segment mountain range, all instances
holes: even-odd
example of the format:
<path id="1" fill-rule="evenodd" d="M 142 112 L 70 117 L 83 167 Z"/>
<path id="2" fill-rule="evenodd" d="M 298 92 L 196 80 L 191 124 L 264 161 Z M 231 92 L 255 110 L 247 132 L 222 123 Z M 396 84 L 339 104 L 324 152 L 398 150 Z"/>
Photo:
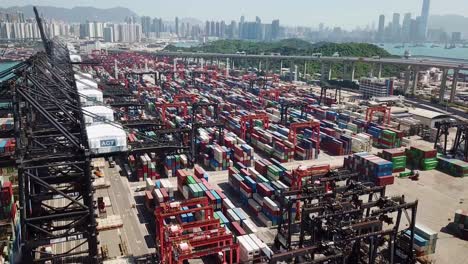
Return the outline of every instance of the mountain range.
<path id="1" fill-rule="evenodd" d="M 90 21 L 109 22 L 120 22 L 124 21 L 125 17 L 132 16 L 139 16 L 128 8 L 118 7 L 102 9 L 91 7 L 75 7 L 70 9 L 68 8 L 61 8 L 49 6 L 37 6 L 38 10 L 43 18 L 59 20 L 66 22 L 84 22 L 88 20 Z M 4 8 L 0 8 L 0 12 L 7 12 L 12 13 L 19 11 L 24 13 L 25 17 L 34 17 L 33 7 L 31 4 L 26 6 L 19 6 Z"/>

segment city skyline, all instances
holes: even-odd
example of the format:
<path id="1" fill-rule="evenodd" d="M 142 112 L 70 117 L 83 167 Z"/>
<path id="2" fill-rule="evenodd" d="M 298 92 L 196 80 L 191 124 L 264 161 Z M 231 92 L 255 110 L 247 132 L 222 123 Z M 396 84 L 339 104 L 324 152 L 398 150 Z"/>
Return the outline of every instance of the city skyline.
<path id="1" fill-rule="evenodd" d="M 378 15 L 383 14 L 388 18 L 394 13 L 400 13 L 402 17 L 404 13 L 420 14 L 423 1 L 419 0 L 406 1 L 402 0 L 389 1 L 361 0 L 352 1 L 332 0 L 322 3 L 310 3 L 313 1 L 298 0 L 292 5 L 279 5 L 278 1 L 250 1 L 241 0 L 233 2 L 227 2 L 220 6 L 218 1 L 210 0 L 202 0 L 195 2 L 182 1 L 174 2 L 151 1 L 135 0 L 131 2 L 119 0 L 113 1 L 104 0 L 100 1 L 80 0 L 69 2 L 50 0 L 20 0 L 14 2 L 15 6 L 28 4 L 45 5 L 70 8 L 76 6 L 91 6 L 99 8 L 108 8 L 118 6 L 126 7 L 141 16 L 161 17 L 165 20 L 173 21 L 174 17 L 185 18 L 194 18 L 203 22 L 207 20 L 223 20 L 227 21 L 238 20 L 240 16 L 245 16 L 247 20 L 253 20 L 257 16 L 262 17 L 262 21 L 270 22 L 278 18 L 285 26 L 302 26 L 317 27 L 321 22 L 332 27 L 337 26 L 347 30 L 366 26 L 378 28 Z M 431 14 L 452 14 L 467 15 L 460 7 L 465 0 L 432 0 L 431 5 Z M 12 6 L 11 1 L 0 0 L 0 5 L 4 7 Z M 269 12 L 261 12 L 267 8 Z"/>

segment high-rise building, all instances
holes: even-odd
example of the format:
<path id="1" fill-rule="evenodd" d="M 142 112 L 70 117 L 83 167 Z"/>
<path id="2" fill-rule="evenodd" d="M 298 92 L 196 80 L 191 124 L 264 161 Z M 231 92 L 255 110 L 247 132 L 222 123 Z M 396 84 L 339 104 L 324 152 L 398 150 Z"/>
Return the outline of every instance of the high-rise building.
<path id="1" fill-rule="evenodd" d="M 271 26 L 271 38 L 272 40 L 276 40 L 279 39 L 280 29 L 280 21 L 278 20 L 273 20 Z"/>
<path id="2" fill-rule="evenodd" d="M 228 37 L 231 39 L 237 38 L 238 37 L 236 25 L 237 25 L 236 21 L 232 20 L 230 25 L 229 28 L 228 33 Z"/>
<path id="3" fill-rule="evenodd" d="M 151 26 L 151 18 L 148 16 L 142 16 L 141 19 L 142 30 L 143 34 L 148 35 L 149 32 L 153 32 Z"/>
<path id="4" fill-rule="evenodd" d="M 384 15 L 380 15 L 379 18 L 378 35 L 378 39 L 379 41 L 383 41 L 384 40 L 385 32 L 385 17 Z M 323 26 L 322 26 L 322 30 L 320 31 L 323 31 Z M 322 25 L 324 24 L 320 24 Z"/>
<path id="5" fill-rule="evenodd" d="M 210 22 L 208 21 L 206 21 L 205 26 L 205 34 L 206 36 L 210 36 Z"/>
<path id="6" fill-rule="evenodd" d="M 421 13 L 421 17 L 419 27 L 419 38 L 423 41 L 425 40 L 427 36 L 428 26 L 429 15 L 430 7 L 430 0 L 423 0 L 423 4 Z"/>
<path id="7" fill-rule="evenodd" d="M 110 26 L 104 28 L 104 41 L 107 42 L 115 42 L 114 33 L 114 28 Z"/>
<path id="8" fill-rule="evenodd" d="M 175 19 L 175 33 L 178 37 L 179 33 L 179 20 L 177 16 Z"/>
<path id="9" fill-rule="evenodd" d="M 215 23 L 216 22 L 212 21 L 210 23 L 210 36 L 216 36 L 216 30 Z"/>
<path id="10" fill-rule="evenodd" d="M 402 41 L 406 42 L 410 41 L 411 19 L 411 13 L 406 13 L 404 16 L 403 22 L 402 24 L 401 37 Z"/>
<path id="11" fill-rule="evenodd" d="M 220 33 L 219 37 L 224 38 L 225 38 L 226 34 L 226 26 L 225 21 L 221 21 L 220 28 Z"/>
<path id="12" fill-rule="evenodd" d="M 220 22 L 218 21 L 216 22 L 215 23 L 215 34 L 214 34 L 216 37 L 220 37 Z"/>
<path id="13" fill-rule="evenodd" d="M 461 42 L 462 38 L 462 36 L 461 32 L 452 32 L 452 34 L 451 39 L 452 43 L 456 43 Z"/>
<path id="14" fill-rule="evenodd" d="M 400 15 L 399 13 L 395 13 L 393 14 L 392 27 L 392 36 L 394 41 L 398 41 L 400 37 Z"/>
<path id="15" fill-rule="evenodd" d="M 244 29 L 245 17 L 243 16 L 241 16 L 238 29 L 239 29 L 239 39 L 243 39 L 244 33 Z"/>

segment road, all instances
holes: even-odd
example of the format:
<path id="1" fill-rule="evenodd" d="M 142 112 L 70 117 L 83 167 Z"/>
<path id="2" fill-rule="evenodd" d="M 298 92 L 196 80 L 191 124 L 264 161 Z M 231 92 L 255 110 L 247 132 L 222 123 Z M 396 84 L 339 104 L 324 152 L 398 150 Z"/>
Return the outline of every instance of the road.
<path id="1" fill-rule="evenodd" d="M 111 257 L 116 254 L 120 255 L 120 249 L 116 250 L 115 249 L 121 241 L 124 241 L 129 255 L 139 256 L 154 252 L 154 248 L 151 248 L 152 244 L 148 243 L 150 235 L 146 227 L 145 222 L 141 216 L 142 214 L 138 209 L 131 206 L 135 203 L 133 190 L 131 190 L 126 177 L 120 175 L 120 174 L 116 168 L 111 168 L 105 167 L 104 172 L 110 183 L 110 187 L 107 189 L 100 189 L 94 197 L 103 196 L 108 196 L 111 201 L 111 210 L 108 209 L 108 213 L 120 215 L 123 223 L 123 228 L 104 231 L 100 231 L 100 237 L 101 245 L 108 244 L 109 254 Z"/>
<path id="2" fill-rule="evenodd" d="M 453 69 L 468 70 L 468 61 L 453 60 L 445 59 L 426 59 L 418 58 L 420 59 L 392 58 L 375 58 L 353 57 L 337 57 L 323 56 L 319 57 L 313 56 L 307 56 L 259 55 L 249 54 L 245 55 L 239 54 L 204 53 L 192 52 L 169 52 L 165 51 L 157 52 L 151 52 L 141 51 L 138 53 L 150 53 L 157 56 L 185 57 L 196 58 L 236 58 L 272 60 L 282 60 L 286 61 L 290 60 L 313 61 L 333 63 L 354 62 L 358 62 L 374 64 L 404 65 L 408 66 L 431 67 Z M 111 51 L 122 52 L 121 50 L 114 50 Z"/>

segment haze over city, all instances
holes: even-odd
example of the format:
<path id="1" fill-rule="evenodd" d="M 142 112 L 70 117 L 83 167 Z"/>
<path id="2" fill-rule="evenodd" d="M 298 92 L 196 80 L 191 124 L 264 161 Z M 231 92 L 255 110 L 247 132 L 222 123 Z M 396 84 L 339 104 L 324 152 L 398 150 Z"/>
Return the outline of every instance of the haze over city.
<path id="1" fill-rule="evenodd" d="M 326 1 L 306 0 L 281 1 L 277 0 L 239 0 L 235 1 L 201 0 L 196 1 L 188 0 L 170 1 L 156 0 L 152 1 L 142 0 L 127 1 L 123 0 L 79 0 L 75 1 L 45 0 L 21 0 L 17 1 L 5 0 L 0 0 L 0 6 L 5 7 L 27 5 L 46 5 L 69 8 L 79 6 L 92 6 L 98 8 L 107 8 L 119 6 L 128 8 L 140 15 L 155 16 L 173 20 L 174 16 L 183 17 L 190 17 L 202 20 L 238 20 L 241 14 L 252 20 L 259 15 L 265 21 L 270 21 L 274 19 L 279 19 L 283 25 L 298 26 L 317 26 L 320 22 L 332 26 L 339 26 L 345 29 L 349 29 L 359 26 L 364 27 L 378 24 L 378 15 L 383 14 L 389 17 L 393 12 L 419 14 L 421 10 L 421 0 L 351 0 L 330 0 Z M 468 15 L 468 8 L 465 0 L 432 0 L 431 5 L 431 14 L 449 14 Z"/>

